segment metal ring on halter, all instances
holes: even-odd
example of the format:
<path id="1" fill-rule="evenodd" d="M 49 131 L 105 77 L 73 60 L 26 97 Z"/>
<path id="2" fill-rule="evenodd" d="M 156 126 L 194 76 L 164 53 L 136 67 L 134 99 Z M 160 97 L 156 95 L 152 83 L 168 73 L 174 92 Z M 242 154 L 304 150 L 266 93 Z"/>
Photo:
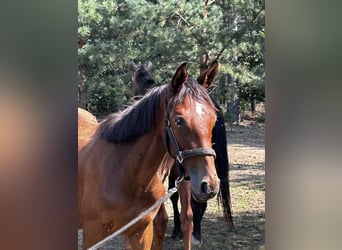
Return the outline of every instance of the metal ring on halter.
<path id="1" fill-rule="evenodd" d="M 181 164 L 182 163 L 184 159 L 182 153 L 182 151 L 179 151 L 176 157 L 177 161 Z"/>
<path id="2" fill-rule="evenodd" d="M 175 186 L 178 190 L 179 185 L 184 179 L 184 175 L 180 176 L 179 175 L 175 181 Z"/>

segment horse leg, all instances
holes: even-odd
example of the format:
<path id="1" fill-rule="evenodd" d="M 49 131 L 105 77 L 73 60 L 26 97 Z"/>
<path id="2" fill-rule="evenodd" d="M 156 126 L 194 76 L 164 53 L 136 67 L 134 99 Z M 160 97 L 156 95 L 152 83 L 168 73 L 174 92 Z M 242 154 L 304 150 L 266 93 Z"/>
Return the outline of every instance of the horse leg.
<path id="1" fill-rule="evenodd" d="M 161 250 L 162 248 L 163 241 L 165 234 L 167 228 L 168 218 L 167 212 L 164 204 L 162 204 L 159 209 L 157 214 L 153 221 L 154 225 L 154 249 L 157 250 Z"/>
<path id="2" fill-rule="evenodd" d="M 180 216 L 178 208 L 178 203 L 179 195 L 177 191 L 176 193 L 171 196 L 170 199 L 172 203 L 172 205 L 174 216 L 174 227 L 172 231 L 172 237 L 174 238 L 181 237 L 179 238 L 183 237 L 183 236 L 181 228 Z M 174 187 L 175 187 L 175 179 L 173 175 L 172 171 L 171 171 L 168 182 L 169 184 L 168 188 L 170 189 Z"/>
<path id="3" fill-rule="evenodd" d="M 98 242 L 104 238 L 104 229 L 102 225 L 96 220 L 91 220 L 93 221 L 88 221 L 84 222 L 83 227 L 83 249 L 87 249 Z"/>
<path id="4" fill-rule="evenodd" d="M 124 239 L 125 248 L 123 249 L 128 250 L 132 250 L 131 246 L 129 242 L 129 240 L 127 236 L 125 236 Z"/>
<path id="5" fill-rule="evenodd" d="M 132 234 L 127 237 L 129 242 L 130 247 L 135 250 L 150 250 L 152 246 L 153 236 L 153 222 L 151 221 L 144 230 L 138 231 Z"/>
<path id="6" fill-rule="evenodd" d="M 179 189 L 181 205 L 181 212 L 180 216 L 181 222 L 181 226 L 184 238 L 184 249 L 186 250 L 190 250 L 191 248 L 191 237 L 193 229 L 193 213 L 191 207 L 191 185 L 190 181 L 184 181 L 180 184 Z"/>
<path id="7" fill-rule="evenodd" d="M 195 201 L 191 196 L 191 205 L 193 213 L 193 225 L 194 223 L 193 238 L 192 243 L 195 245 L 201 245 L 202 240 L 201 239 L 201 221 L 203 217 L 205 211 L 207 207 L 207 202 L 200 203 Z"/>

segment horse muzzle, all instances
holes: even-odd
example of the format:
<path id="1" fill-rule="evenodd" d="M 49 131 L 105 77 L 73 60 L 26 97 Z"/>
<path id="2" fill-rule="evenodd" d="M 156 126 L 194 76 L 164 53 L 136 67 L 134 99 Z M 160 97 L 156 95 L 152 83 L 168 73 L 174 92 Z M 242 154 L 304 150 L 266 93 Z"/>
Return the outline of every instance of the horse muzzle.
<path id="1" fill-rule="evenodd" d="M 191 189 L 192 193 L 192 197 L 193 197 L 195 201 L 200 202 L 205 202 L 210 199 L 216 196 L 219 190 L 220 182 L 220 181 L 217 177 L 216 180 L 210 182 L 206 180 L 201 181 L 201 183 L 197 185 L 196 183 L 191 183 L 192 188 Z"/>

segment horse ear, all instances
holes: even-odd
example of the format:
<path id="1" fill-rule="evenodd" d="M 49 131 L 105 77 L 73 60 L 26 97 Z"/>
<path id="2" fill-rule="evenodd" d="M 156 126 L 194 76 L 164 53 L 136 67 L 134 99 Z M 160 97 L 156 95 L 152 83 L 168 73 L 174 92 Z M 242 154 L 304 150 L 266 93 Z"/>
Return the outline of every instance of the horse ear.
<path id="1" fill-rule="evenodd" d="M 208 88 L 209 87 L 213 84 L 216 77 L 219 71 L 219 64 L 217 60 L 214 60 L 209 66 L 197 79 L 198 83 L 204 87 L 204 88 Z"/>
<path id="2" fill-rule="evenodd" d="M 187 66 L 186 68 L 186 63 L 183 63 L 183 64 L 179 66 L 175 74 L 172 79 L 171 84 L 173 94 L 178 92 L 186 81 L 188 77 Z"/>
<path id="3" fill-rule="evenodd" d="M 130 61 L 129 64 L 130 69 L 134 72 L 134 70 L 135 72 L 138 67 L 135 63 L 134 61 Z"/>
<path id="4" fill-rule="evenodd" d="M 146 67 L 148 71 L 151 71 L 152 67 L 152 63 L 150 60 L 146 62 Z"/>

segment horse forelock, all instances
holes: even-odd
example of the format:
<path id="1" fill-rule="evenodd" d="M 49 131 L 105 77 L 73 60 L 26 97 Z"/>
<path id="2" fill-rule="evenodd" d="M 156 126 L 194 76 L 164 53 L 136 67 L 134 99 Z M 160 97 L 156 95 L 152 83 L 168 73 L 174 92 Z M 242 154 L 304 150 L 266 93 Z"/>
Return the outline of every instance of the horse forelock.
<path id="1" fill-rule="evenodd" d="M 200 103 L 207 105 L 210 109 L 216 110 L 215 106 L 205 88 L 202 87 L 197 81 L 190 77 L 188 77 L 187 81 L 177 95 L 170 100 L 169 105 L 169 109 L 174 110 L 177 105 L 183 102 L 184 98 L 188 96 L 193 100 Z"/>
<path id="2" fill-rule="evenodd" d="M 162 86 L 153 88 L 141 99 L 137 101 L 123 111 L 109 115 L 99 126 L 97 133 L 104 139 L 110 142 L 117 143 L 124 143 L 132 140 L 146 133 L 155 126 L 155 124 L 160 103 L 160 96 L 162 91 L 164 90 L 166 86 Z"/>

